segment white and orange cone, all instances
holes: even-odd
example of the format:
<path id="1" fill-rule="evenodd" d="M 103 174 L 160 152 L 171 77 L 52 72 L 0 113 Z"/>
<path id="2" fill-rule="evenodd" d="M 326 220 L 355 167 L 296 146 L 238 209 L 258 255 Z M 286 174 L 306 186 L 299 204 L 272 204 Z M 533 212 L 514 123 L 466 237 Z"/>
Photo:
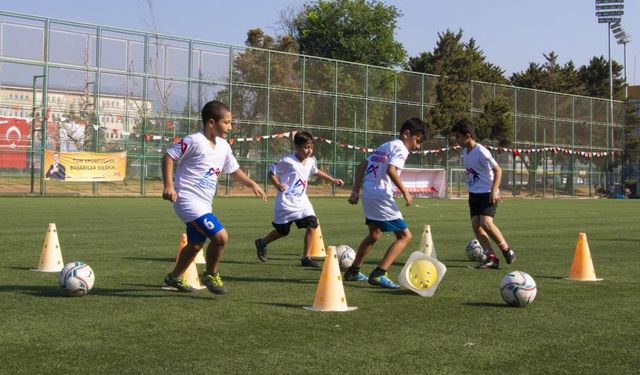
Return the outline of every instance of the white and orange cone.
<path id="1" fill-rule="evenodd" d="M 45 272 L 59 272 L 63 269 L 64 265 L 58 238 L 56 224 L 54 223 L 49 223 L 45 237 L 43 246 L 39 260 L 37 269 L 31 269 L 32 271 Z"/>
<path id="2" fill-rule="evenodd" d="M 346 300 L 343 283 L 335 248 L 334 246 L 329 246 L 327 256 L 324 262 L 314 301 L 313 306 L 305 306 L 304 308 L 308 310 L 327 312 L 333 311 L 340 312 L 355 310 L 358 307 L 349 307 Z"/>

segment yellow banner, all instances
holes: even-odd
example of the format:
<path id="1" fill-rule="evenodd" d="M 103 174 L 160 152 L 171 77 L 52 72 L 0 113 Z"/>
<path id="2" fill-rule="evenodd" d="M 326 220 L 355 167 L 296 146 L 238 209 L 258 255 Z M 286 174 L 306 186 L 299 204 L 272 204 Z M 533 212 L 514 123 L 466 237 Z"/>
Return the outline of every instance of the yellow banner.
<path id="1" fill-rule="evenodd" d="M 60 152 L 45 150 L 45 179 L 50 180 L 79 181 L 87 181 L 91 182 L 100 181 L 120 181 L 124 180 L 126 173 L 126 162 L 127 152 L 107 153 L 77 152 Z"/>

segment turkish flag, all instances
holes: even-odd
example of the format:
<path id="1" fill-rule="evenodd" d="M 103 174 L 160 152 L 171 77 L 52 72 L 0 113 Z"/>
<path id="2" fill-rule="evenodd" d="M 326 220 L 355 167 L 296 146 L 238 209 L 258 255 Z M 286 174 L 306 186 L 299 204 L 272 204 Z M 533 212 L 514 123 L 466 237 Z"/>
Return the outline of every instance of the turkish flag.
<path id="1" fill-rule="evenodd" d="M 29 140 L 30 132 L 29 125 L 26 120 L 22 119 L 0 117 L 0 169 L 6 169 L 11 168 L 20 169 L 24 169 L 28 167 L 27 158 L 27 149 L 29 145 Z"/>

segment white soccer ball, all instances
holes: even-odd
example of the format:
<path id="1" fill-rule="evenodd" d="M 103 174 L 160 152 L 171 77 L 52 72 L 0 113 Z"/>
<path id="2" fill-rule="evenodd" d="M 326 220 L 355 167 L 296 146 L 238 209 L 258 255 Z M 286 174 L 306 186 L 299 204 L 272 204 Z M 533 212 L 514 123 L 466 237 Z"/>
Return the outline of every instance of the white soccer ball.
<path id="1" fill-rule="evenodd" d="M 477 239 L 473 239 L 467 243 L 465 250 L 466 250 L 466 254 L 469 260 L 483 262 L 486 260 L 486 255 L 480 243 Z"/>
<path id="2" fill-rule="evenodd" d="M 501 281 L 500 290 L 502 297 L 508 305 L 516 307 L 523 307 L 534 301 L 537 293 L 537 287 L 533 278 L 527 273 L 520 271 L 514 271 L 507 274 Z"/>
<path id="3" fill-rule="evenodd" d="M 340 245 L 336 247 L 336 255 L 339 262 L 340 267 L 344 269 L 348 268 L 352 265 L 356 255 L 356 253 L 354 249 L 347 245 Z"/>
<path id="4" fill-rule="evenodd" d="M 69 296 L 82 296 L 88 293 L 93 287 L 95 280 L 95 275 L 91 267 L 85 263 L 80 261 L 72 262 L 66 264 L 60 273 L 59 278 L 59 284 Z"/>

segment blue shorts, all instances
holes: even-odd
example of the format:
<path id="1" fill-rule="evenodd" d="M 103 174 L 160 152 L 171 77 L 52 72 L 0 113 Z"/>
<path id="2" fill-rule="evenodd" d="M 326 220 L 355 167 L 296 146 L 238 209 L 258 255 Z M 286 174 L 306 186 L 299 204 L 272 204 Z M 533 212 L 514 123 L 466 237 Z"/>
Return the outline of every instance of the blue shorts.
<path id="1" fill-rule="evenodd" d="M 208 213 L 186 224 L 186 229 L 188 241 L 190 243 L 202 244 L 209 238 L 213 236 L 224 228 L 224 227 L 214 214 Z"/>
<path id="2" fill-rule="evenodd" d="M 386 221 L 382 221 L 372 220 L 367 218 L 365 222 L 367 224 L 373 224 L 377 226 L 382 232 L 402 232 L 409 227 L 403 219 L 397 219 Z"/>

